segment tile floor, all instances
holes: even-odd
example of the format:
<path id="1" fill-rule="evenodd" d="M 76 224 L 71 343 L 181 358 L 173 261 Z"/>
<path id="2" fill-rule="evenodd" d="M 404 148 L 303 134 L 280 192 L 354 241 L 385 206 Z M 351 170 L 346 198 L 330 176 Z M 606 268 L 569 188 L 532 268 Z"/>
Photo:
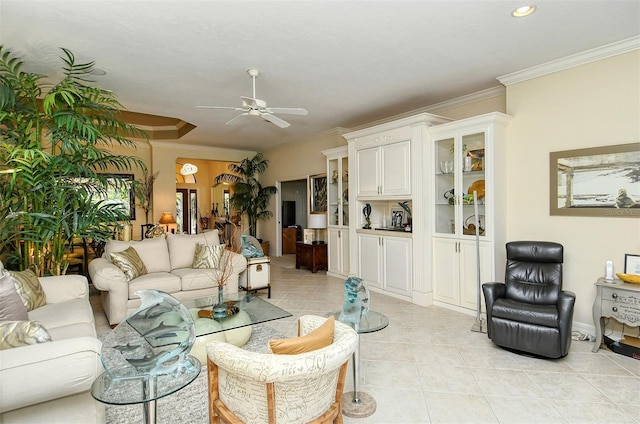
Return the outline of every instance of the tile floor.
<path id="1" fill-rule="evenodd" d="M 372 293 L 371 308 L 389 316 L 390 326 L 379 332 L 361 335 L 361 388 L 377 400 L 377 410 L 371 417 L 357 419 L 344 417 L 345 424 L 478 423 L 640 423 L 640 361 L 603 350 L 592 354 L 593 343 L 585 341 L 573 341 L 570 354 L 561 360 L 545 360 L 519 356 L 493 345 L 485 334 L 470 331 L 474 317 L 439 307 L 422 307 L 378 293 Z M 322 315 L 341 308 L 343 293 L 343 280 L 326 276 L 324 270 L 314 274 L 305 269 L 296 270 L 294 254 L 272 259 L 271 276 L 273 303 L 292 313 L 293 317 L 269 323 L 272 327 L 289 336 L 296 336 L 296 319 L 303 314 Z M 96 319 L 99 332 L 108 331 L 105 317 L 98 312 Z M 347 378 L 347 391 L 353 388 L 350 371 Z"/>

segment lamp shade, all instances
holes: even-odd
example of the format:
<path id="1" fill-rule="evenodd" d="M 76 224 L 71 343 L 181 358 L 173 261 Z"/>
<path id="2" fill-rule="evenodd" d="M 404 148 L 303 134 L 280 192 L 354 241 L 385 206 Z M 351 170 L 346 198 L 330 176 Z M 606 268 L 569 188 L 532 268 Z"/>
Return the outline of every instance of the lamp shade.
<path id="1" fill-rule="evenodd" d="M 176 222 L 174 218 L 170 212 L 163 212 L 158 222 L 161 224 L 175 224 Z"/>
<path id="2" fill-rule="evenodd" d="M 308 228 L 313 229 L 322 229 L 327 228 L 327 215 L 325 214 L 310 214 L 309 217 L 308 224 Z"/>

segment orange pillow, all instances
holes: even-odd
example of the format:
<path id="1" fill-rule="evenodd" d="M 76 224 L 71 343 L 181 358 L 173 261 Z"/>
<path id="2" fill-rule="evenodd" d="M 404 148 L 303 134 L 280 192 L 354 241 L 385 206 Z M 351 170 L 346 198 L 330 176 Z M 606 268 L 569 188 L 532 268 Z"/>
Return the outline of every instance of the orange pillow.
<path id="1" fill-rule="evenodd" d="M 326 322 L 316 329 L 306 335 L 301 337 L 293 338 L 270 340 L 269 344 L 271 351 L 275 354 L 299 354 L 313 351 L 328 346 L 333 342 L 333 338 L 335 327 L 335 319 L 332 315 Z"/>

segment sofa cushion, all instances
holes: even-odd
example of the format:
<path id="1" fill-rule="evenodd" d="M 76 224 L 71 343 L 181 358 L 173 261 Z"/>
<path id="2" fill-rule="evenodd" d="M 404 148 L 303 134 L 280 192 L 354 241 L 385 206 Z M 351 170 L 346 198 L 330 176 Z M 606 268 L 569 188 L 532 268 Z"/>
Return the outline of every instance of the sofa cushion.
<path id="1" fill-rule="evenodd" d="M 138 299 L 139 297 L 134 293 L 139 290 L 154 289 L 169 293 L 175 293 L 181 291 L 181 285 L 180 278 L 177 276 L 167 272 L 158 272 L 156 273 L 152 273 L 141 276 L 129 282 L 128 293 L 128 299 Z"/>
<path id="2" fill-rule="evenodd" d="M 171 268 L 173 270 L 180 268 L 191 268 L 195 254 L 196 246 L 199 243 L 207 245 L 219 245 L 219 240 L 218 231 L 214 230 L 209 232 L 194 235 L 182 234 L 168 234 L 167 239 Z"/>
<path id="3" fill-rule="evenodd" d="M 156 237 L 158 238 L 147 239 L 140 241 L 127 241 L 110 240 L 106 243 L 105 250 L 105 258 L 110 259 L 110 253 L 120 252 L 125 250 L 129 247 L 133 247 L 140 257 L 146 268 L 148 273 L 161 272 L 169 272 L 171 268 L 169 257 L 169 253 L 166 239 L 163 237 Z"/>
<path id="4" fill-rule="evenodd" d="M 147 274 L 147 269 L 134 247 L 128 247 L 127 249 L 121 252 L 115 252 L 110 254 L 110 259 L 125 275 L 128 282 L 142 275 Z"/>
<path id="5" fill-rule="evenodd" d="M 54 329 L 66 327 L 79 323 L 88 323 L 94 326 L 94 318 L 93 311 L 90 304 L 86 299 L 78 298 L 59 303 L 51 304 L 36 309 L 29 312 L 29 319 L 33 321 L 38 321 L 42 323 L 53 336 Z M 95 329 L 93 333 L 85 334 L 70 334 L 65 338 L 69 338 L 88 335 L 89 336 L 95 336 Z M 54 338 L 55 341 L 60 338 Z"/>
<path id="6" fill-rule="evenodd" d="M 24 321 L 28 320 L 28 316 L 26 307 L 21 298 L 16 290 L 13 277 L 7 272 L 0 271 L 0 321 Z"/>
<path id="7" fill-rule="evenodd" d="M 13 277 L 15 288 L 26 308 L 29 311 L 42 306 L 46 305 L 46 295 L 35 273 L 31 270 L 19 271 L 10 271 L 11 276 Z"/>
<path id="8" fill-rule="evenodd" d="M 206 288 L 212 288 L 217 287 L 218 281 L 222 274 L 222 271 L 218 269 L 204 269 L 182 268 L 171 271 L 172 273 L 180 278 L 181 282 L 181 289 L 184 291 L 196 290 Z"/>
<path id="9" fill-rule="evenodd" d="M 328 346 L 332 344 L 335 327 L 335 318 L 331 316 L 319 327 L 304 336 L 293 338 L 269 340 L 269 347 L 274 354 L 299 354 L 313 351 Z"/>
<path id="10" fill-rule="evenodd" d="M 52 340 L 49 334 L 42 324 L 36 321 L 5 321 L 0 323 L 0 350 L 8 349 L 40 343 L 50 342 Z"/>

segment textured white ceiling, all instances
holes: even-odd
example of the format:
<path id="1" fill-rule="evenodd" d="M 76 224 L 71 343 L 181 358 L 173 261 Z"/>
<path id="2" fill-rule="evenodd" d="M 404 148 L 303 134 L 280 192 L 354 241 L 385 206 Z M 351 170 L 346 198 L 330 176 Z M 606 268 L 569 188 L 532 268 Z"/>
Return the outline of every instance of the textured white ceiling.
<path id="1" fill-rule="evenodd" d="M 92 60 L 108 74 L 97 78 L 99 86 L 113 90 L 127 110 L 180 118 L 198 127 L 180 139 L 182 143 L 260 150 L 282 143 L 302 139 L 335 127 L 352 127 L 499 85 L 497 77 L 640 34 L 640 1 L 589 1 L 537 0 L 537 13 L 522 19 L 511 18 L 510 12 L 524 1 L 188 1 L 61 1 L 0 0 L 0 42 L 28 61 L 31 71 L 52 75 L 59 66 L 59 46 L 71 49 L 80 60 Z M 223 125 L 237 112 L 195 109 L 194 105 L 241 106 L 240 96 L 251 96 L 251 81 L 245 70 L 258 68 L 257 96 L 273 107 L 306 107 L 309 116 L 281 116 L 293 124 L 285 130 L 256 118 L 232 127 Z"/>

